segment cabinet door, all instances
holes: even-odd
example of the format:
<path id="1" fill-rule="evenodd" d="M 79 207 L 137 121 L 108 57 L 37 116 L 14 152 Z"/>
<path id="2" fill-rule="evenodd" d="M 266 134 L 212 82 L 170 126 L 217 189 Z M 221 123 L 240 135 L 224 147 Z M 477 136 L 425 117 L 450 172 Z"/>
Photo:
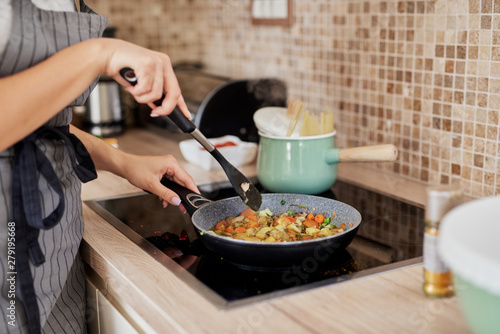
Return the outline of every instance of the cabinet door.
<path id="1" fill-rule="evenodd" d="M 100 334 L 137 334 L 138 332 L 125 318 L 108 300 L 99 290 L 97 293 L 98 297 L 99 321 Z"/>
<path id="2" fill-rule="evenodd" d="M 87 334 L 137 334 L 138 332 L 127 320 L 96 287 L 94 284 L 87 279 Z"/>

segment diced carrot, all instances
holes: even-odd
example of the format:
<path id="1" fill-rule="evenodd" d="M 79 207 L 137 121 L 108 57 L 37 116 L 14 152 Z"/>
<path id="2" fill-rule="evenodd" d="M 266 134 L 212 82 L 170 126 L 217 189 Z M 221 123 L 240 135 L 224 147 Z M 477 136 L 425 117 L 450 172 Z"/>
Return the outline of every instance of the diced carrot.
<path id="1" fill-rule="evenodd" d="M 341 224 L 339 227 L 339 229 L 342 229 L 346 227 L 346 224 Z"/>
<path id="2" fill-rule="evenodd" d="M 312 238 L 312 236 L 308 235 L 303 235 L 302 238 L 302 240 L 311 240 Z"/>
<path id="3" fill-rule="evenodd" d="M 215 229 L 220 231 L 224 231 L 227 225 L 226 221 L 224 220 L 223 220 L 216 224 L 216 225 Z"/>
<path id="4" fill-rule="evenodd" d="M 325 216 L 321 214 L 317 214 L 314 218 L 314 219 L 317 223 L 322 224 L 324 222 Z"/>
<path id="5" fill-rule="evenodd" d="M 257 227 L 258 225 L 259 224 L 255 221 L 251 221 L 253 222 L 249 222 L 247 225 L 247 228 Z"/>
<path id="6" fill-rule="evenodd" d="M 259 221 L 258 220 L 258 218 L 256 214 L 248 214 L 250 215 L 246 216 L 246 218 L 254 221 L 255 222 Z"/>
<path id="7" fill-rule="evenodd" d="M 246 228 L 244 227 L 239 227 L 234 230 L 237 232 L 242 233 L 246 232 Z"/>
<path id="8" fill-rule="evenodd" d="M 353 224 L 351 223 L 348 224 L 350 225 L 348 226 L 353 227 Z"/>
<path id="9" fill-rule="evenodd" d="M 245 217 L 249 219 L 254 221 L 258 221 L 258 218 L 256 212 L 250 208 L 248 208 L 243 211 L 242 211 L 240 215 Z"/>
<path id="10" fill-rule="evenodd" d="M 240 215 L 243 216 L 247 217 L 249 215 L 256 215 L 256 213 L 253 209 L 249 208 L 248 208 L 243 211 L 242 211 Z"/>
<path id="11" fill-rule="evenodd" d="M 311 213 L 309 213 L 306 218 L 308 220 L 314 220 L 314 215 Z"/>
<path id="12" fill-rule="evenodd" d="M 296 218 L 289 216 L 287 216 L 287 219 L 292 223 L 296 222 Z"/>
<path id="13" fill-rule="evenodd" d="M 302 223 L 307 227 L 312 228 L 312 227 L 314 228 L 318 228 L 319 224 L 319 222 L 318 224 L 315 220 L 311 220 L 307 219 Z"/>
<path id="14" fill-rule="evenodd" d="M 232 233 L 234 230 L 233 226 L 228 226 L 227 228 L 226 226 L 225 232 Z"/>

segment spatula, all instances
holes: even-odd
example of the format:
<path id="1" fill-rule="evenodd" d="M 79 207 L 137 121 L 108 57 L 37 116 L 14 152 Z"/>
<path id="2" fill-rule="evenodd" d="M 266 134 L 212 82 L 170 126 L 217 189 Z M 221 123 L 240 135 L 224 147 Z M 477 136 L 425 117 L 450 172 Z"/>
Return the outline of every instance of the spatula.
<path id="1" fill-rule="evenodd" d="M 196 140 L 216 159 L 223 169 L 237 194 L 244 202 L 247 206 L 256 211 L 260 208 L 262 201 L 262 196 L 253 184 L 237 169 L 231 164 L 227 160 L 190 120 L 186 118 L 182 112 L 176 107 L 172 113 L 167 116 L 185 133 L 188 133 Z M 137 82 L 137 78 L 131 68 L 123 68 L 120 72 L 121 76 L 131 84 L 136 86 Z M 160 106 L 165 95 L 162 98 L 154 102 L 155 105 Z"/>

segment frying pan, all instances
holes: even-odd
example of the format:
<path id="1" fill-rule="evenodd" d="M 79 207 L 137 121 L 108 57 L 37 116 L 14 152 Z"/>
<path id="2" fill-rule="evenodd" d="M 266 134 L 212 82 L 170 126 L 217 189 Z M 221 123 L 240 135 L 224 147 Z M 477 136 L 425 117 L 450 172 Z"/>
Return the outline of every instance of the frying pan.
<path id="1" fill-rule="evenodd" d="M 239 197 L 233 197 L 213 202 L 206 198 L 167 179 L 163 179 L 162 184 L 176 192 L 181 198 L 184 206 L 190 215 L 199 239 L 208 249 L 218 254 L 228 261 L 243 266 L 267 268 L 284 268 L 307 261 L 309 265 L 317 265 L 326 260 L 337 251 L 348 246 L 356 234 L 361 222 L 361 215 L 356 209 L 344 203 L 334 200 L 311 195 L 275 193 L 269 194 L 263 194 L 262 210 L 268 208 L 275 214 L 283 213 L 289 210 L 296 212 L 302 211 L 331 214 L 335 211 L 334 224 L 338 226 L 344 223 L 348 226 L 343 233 L 323 238 L 301 241 L 274 243 L 254 242 L 250 241 L 233 239 L 206 232 L 220 221 L 230 216 L 237 216 L 247 207 Z"/>

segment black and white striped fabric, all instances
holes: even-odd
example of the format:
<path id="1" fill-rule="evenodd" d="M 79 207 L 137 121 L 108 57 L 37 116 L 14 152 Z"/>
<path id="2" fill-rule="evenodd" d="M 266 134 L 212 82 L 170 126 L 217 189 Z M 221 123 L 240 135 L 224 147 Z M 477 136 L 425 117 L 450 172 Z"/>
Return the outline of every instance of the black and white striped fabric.
<path id="1" fill-rule="evenodd" d="M 71 157 L 67 143 L 53 138 L 36 138 L 36 145 L 50 163 L 60 183 L 64 200 L 64 208 L 60 222 L 50 229 L 40 230 L 37 240 L 45 261 L 37 266 L 30 264 L 42 332 L 47 333 L 78 333 L 85 332 L 85 285 L 82 263 L 78 255 L 78 250 L 83 234 L 83 228 L 80 193 L 81 187 L 80 180 L 74 170 L 74 161 Z M 101 36 L 108 22 L 106 18 L 98 15 L 80 1 L 81 12 L 66 12 L 42 10 L 36 6 L 29 0 L 13 0 L 12 5 L 12 26 L 8 42 L 0 56 L 0 77 L 11 75 L 37 64 L 65 47 L 87 39 Z M 8 251 L 21 245 L 7 242 L 16 226 L 13 211 L 13 207 L 21 205 L 11 197 L 13 186 L 14 147 L 0 153 L 0 309 L 0 333 L 28 333 L 27 319 L 21 300 L 25 299 L 15 273 L 10 266 Z M 42 174 L 37 173 L 29 178 L 20 176 L 20 184 L 30 179 L 38 180 L 38 190 L 42 217 L 46 217 L 57 208 L 59 201 L 57 192 Z M 83 104 L 97 81 L 97 77 L 95 83 L 70 105 L 47 122 L 44 127 L 56 127 L 63 130 L 71 120 L 71 106 Z M 23 236 L 17 235 L 15 240 L 22 240 Z M 11 277 L 16 277 L 16 284 L 12 283 Z M 8 309 L 14 302 L 15 310 Z M 26 91 L 26 98 L 30 98 L 30 93 Z M 16 293 L 16 298 L 12 298 L 12 292 Z M 32 117 L 36 117 L 35 109 Z"/>

